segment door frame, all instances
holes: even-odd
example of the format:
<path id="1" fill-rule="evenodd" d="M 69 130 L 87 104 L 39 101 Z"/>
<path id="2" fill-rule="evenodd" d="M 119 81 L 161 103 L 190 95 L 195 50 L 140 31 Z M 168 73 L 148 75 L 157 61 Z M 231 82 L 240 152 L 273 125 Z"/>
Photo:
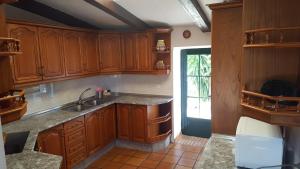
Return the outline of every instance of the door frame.
<path id="1" fill-rule="evenodd" d="M 200 136 L 209 138 L 211 135 L 211 119 L 204 119 L 187 117 L 187 73 L 186 75 L 187 69 L 187 55 L 198 54 L 211 54 L 211 50 L 210 46 L 205 48 L 201 48 L 185 49 L 181 50 L 180 61 L 181 70 L 180 74 L 181 78 L 181 132 L 184 134 L 191 135 L 195 135 L 195 131 L 190 132 L 186 132 L 185 129 L 190 125 L 199 127 L 199 131 L 205 134 Z"/>

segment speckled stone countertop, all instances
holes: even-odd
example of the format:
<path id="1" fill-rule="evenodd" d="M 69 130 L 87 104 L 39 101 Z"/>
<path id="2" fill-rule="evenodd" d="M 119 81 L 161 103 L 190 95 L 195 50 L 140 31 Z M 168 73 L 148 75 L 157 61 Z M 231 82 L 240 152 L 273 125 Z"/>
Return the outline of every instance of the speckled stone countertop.
<path id="1" fill-rule="evenodd" d="M 98 109 L 117 103 L 131 104 L 148 105 L 155 105 L 160 104 L 167 103 L 173 100 L 173 97 L 163 96 L 150 95 L 128 94 L 119 94 L 118 96 L 114 96 L 110 99 L 102 104 L 87 110 L 79 112 L 70 112 L 59 109 L 56 109 L 42 114 L 30 116 L 3 126 L 3 132 L 10 133 L 28 131 L 30 131 L 29 135 L 26 142 L 23 152 L 18 154 L 6 155 L 7 167 L 10 169 L 59 169 L 62 161 L 62 157 L 43 153 L 34 151 L 34 148 L 38 134 L 38 133 L 42 131 L 63 123 L 84 115 L 88 113 L 92 112 Z"/>
<path id="2" fill-rule="evenodd" d="M 235 165 L 234 144 L 235 138 L 230 136 L 215 134 L 213 134 L 206 145 L 204 150 L 201 156 L 201 158 L 194 168 L 197 169 L 238 169 Z"/>

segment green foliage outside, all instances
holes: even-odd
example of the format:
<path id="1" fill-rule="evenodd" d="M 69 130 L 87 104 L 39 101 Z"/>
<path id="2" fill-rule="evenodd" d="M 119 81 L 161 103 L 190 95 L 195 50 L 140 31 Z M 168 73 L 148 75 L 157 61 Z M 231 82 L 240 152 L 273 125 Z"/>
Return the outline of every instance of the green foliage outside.
<path id="1" fill-rule="evenodd" d="M 209 100 L 210 94 L 211 96 L 210 91 L 211 81 L 209 76 L 211 76 L 211 55 L 188 55 L 187 60 L 187 75 L 189 76 L 193 76 L 192 79 L 192 83 L 196 86 L 197 86 L 198 91 L 197 96 L 199 96 L 202 101 L 206 101 Z"/>

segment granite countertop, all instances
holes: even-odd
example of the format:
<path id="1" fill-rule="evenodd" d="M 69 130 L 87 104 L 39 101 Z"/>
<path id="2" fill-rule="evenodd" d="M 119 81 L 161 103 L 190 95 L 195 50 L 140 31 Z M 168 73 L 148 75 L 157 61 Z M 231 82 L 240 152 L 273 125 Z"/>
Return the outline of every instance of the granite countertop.
<path id="1" fill-rule="evenodd" d="M 206 145 L 204 150 L 201 156 L 201 158 L 194 168 L 197 169 L 238 169 L 235 165 L 234 144 L 235 138 L 230 136 L 215 134 L 213 134 Z"/>
<path id="2" fill-rule="evenodd" d="M 42 131 L 58 125 L 89 113 L 101 108 L 117 103 L 129 104 L 150 105 L 155 105 L 160 104 L 167 103 L 173 100 L 173 98 L 168 96 L 147 95 L 131 94 L 119 94 L 121 95 L 115 96 L 102 104 L 87 110 L 79 112 L 70 112 L 59 109 L 52 110 L 48 112 L 42 114 L 30 116 L 3 126 L 3 132 L 10 133 L 28 131 L 30 131 L 29 135 L 26 142 L 23 152 L 18 154 L 6 155 L 6 160 L 8 169 L 45 169 L 43 168 L 59 169 L 62 161 L 62 157 L 58 156 L 34 151 L 34 147 L 37 139 L 38 133 Z"/>

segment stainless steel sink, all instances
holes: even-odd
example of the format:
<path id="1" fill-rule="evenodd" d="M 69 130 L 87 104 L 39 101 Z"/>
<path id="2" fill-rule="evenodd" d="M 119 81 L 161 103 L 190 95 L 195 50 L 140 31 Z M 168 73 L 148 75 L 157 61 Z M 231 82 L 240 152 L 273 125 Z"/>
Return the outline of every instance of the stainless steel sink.
<path id="1" fill-rule="evenodd" d="M 63 108 L 62 109 L 62 110 L 69 111 L 78 112 L 83 111 L 89 109 L 93 107 L 93 105 L 85 104 L 72 104 L 74 105 L 67 106 Z"/>
<path id="2" fill-rule="evenodd" d="M 80 104 L 78 103 L 74 103 L 66 106 L 62 108 L 62 110 L 67 111 L 78 112 L 86 110 L 94 107 L 108 102 L 113 100 L 115 98 L 113 97 L 106 97 L 108 98 L 96 99 L 87 100 Z"/>

